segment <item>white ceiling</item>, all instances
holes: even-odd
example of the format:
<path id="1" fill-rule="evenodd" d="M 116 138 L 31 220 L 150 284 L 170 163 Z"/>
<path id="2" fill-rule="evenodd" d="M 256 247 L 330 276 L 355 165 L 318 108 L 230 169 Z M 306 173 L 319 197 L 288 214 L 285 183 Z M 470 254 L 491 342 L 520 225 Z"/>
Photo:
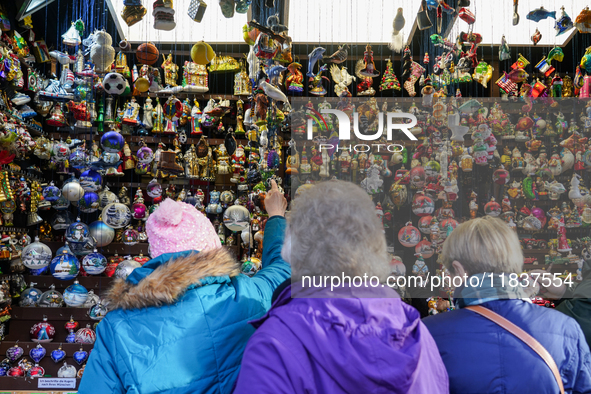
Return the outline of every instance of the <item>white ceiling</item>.
<path id="1" fill-rule="evenodd" d="M 513 12 L 513 5 L 511 1 L 504 0 L 500 6 L 501 0 L 471 0 L 470 10 L 475 13 L 476 19 L 472 32 L 479 33 L 484 37 L 481 45 L 498 45 L 504 33 L 509 45 L 527 46 L 534 45 L 530 38 L 538 28 L 543 37 L 537 46 L 561 46 L 566 44 L 577 30 L 574 28 L 557 37 L 554 27 L 556 20 L 550 17 L 537 23 L 526 18 L 529 12 L 542 6 L 549 11 L 556 11 L 556 17 L 560 19 L 561 13 L 560 7 L 564 6 L 566 12 L 574 22 L 577 15 L 587 6 L 591 4 L 590 0 L 519 0 L 518 9 L 520 20 L 517 26 L 512 26 Z M 454 40 L 461 31 L 467 32 L 469 27 L 467 23 L 458 18 L 448 37 Z"/>

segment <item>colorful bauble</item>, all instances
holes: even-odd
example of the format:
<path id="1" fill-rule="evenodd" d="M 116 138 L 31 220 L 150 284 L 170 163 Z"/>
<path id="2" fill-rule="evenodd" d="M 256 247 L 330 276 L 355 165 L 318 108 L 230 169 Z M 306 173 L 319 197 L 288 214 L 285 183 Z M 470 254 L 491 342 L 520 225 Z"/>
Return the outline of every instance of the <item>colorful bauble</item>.
<path id="1" fill-rule="evenodd" d="M 31 378 L 39 378 L 44 376 L 45 375 L 45 371 L 44 368 L 38 365 L 36 365 L 27 371 L 27 376 Z"/>
<path id="2" fill-rule="evenodd" d="M 84 191 L 89 192 L 98 192 L 101 188 L 102 182 L 102 178 L 100 174 L 96 171 L 92 169 L 82 172 L 80 179 L 80 184 Z"/>
<path id="3" fill-rule="evenodd" d="M 108 226 L 101 220 L 97 220 L 89 225 L 90 236 L 96 240 L 96 247 L 103 247 L 109 245 L 113 240 L 115 236 L 115 232 L 114 229 Z"/>
<path id="4" fill-rule="evenodd" d="M 99 198 L 97 194 L 93 192 L 86 192 L 82 198 L 78 202 L 78 206 L 80 211 L 84 213 L 92 213 L 97 211 L 99 207 Z"/>
<path id="5" fill-rule="evenodd" d="M 127 86 L 126 80 L 121 74 L 117 73 L 108 73 L 103 80 L 103 87 L 105 92 L 111 95 L 119 95 L 123 94 Z"/>
<path id="6" fill-rule="evenodd" d="M 19 305 L 22 307 L 37 307 L 42 295 L 42 291 L 34 287 L 32 282 L 31 286 L 22 292 L 20 297 L 20 301 Z"/>
<path id="7" fill-rule="evenodd" d="M 50 354 L 51 359 L 56 363 L 58 363 L 62 361 L 66 356 L 66 352 L 62 349 L 61 345 L 58 349 L 53 350 Z"/>
<path id="8" fill-rule="evenodd" d="M 45 357 L 46 353 L 46 350 L 39 342 L 36 347 L 35 347 L 30 350 L 29 355 L 34 362 L 38 363 Z"/>
<path id="9" fill-rule="evenodd" d="M 71 202 L 80 200 L 84 194 L 84 190 L 81 186 L 78 180 L 72 179 L 62 187 L 62 194 L 67 200 Z"/>
<path id="10" fill-rule="evenodd" d="M 55 257 L 51 262 L 50 266 L 50 270 L 53 276 L 58 279 L 63 280 L 70 280 L 74 279 L 77 275 L 80 268 L 80 264 L 77 258 L 72 254 L 64 251 L 64 253 Z"/>
<path id="11" fill-rule="evenodd" d="M 493 176 L 493 181 L 498 184 L 500 185 L 504 185 L 508 183 L 510 179 L 510 175 L 508 171 L 503 168 L 501 168 L 494 171 Z"/>
<path id="12" fill-rule="evenodd" d="M 496 202 L 494 198 L 491 198 L 491 201 L 486 204 L 484 208 L 485 212 L 485 214 L 493 217 L 497 217 L 501 214 L 502 210 L 500 204 Z"/>
<path id="13" fill-rule="evenodd" d="M 39 307 L 62 307 L 64 303 L 63 302 L 63 298 L 61 294 L 56 290 L 53 284 L 50 287 L 50 289 L 42 294 L 38 304 Z"/>
<path id="14" fill-rule="evenodd" d="M 69 159 L 69 163 L 70 167 L 77 169 L 82 169 L 86 167 L 88 158 L 87 154 L 82 150 L 78 149 L 76 149 L 70 154 Z"/>
<path id="15" fill-rule="evenodd" d="M 96 339 L 96 334 L 90 327 L 90 325 L 88 325 L 84 328 L 79 329 L 76 333 L 76 338 L 75 343 L 84 344 L 94 344 L 94 343 Z"/>
<path id="16" fill-rule="evenodd" d="M 215 53 L 212 47 L 208 44 L 203 41 L 201 41 L 193 45 L 191 49 L 191 58 L 193 62 L 198 64 L 205 65 L 212 61 L 215 57 Z"/>
<path id="17" fill-rule="evenodd" d="M 61 141 L 59 142 L 54 144 L 53 147 L 53 154 L 52 158 L 57 162 L 62 163 L 60 162 L 64 162 L 69 158 L 70 154 L 70 150 L 68 146 L 64 143 Z"/>
<path id="18" fill-rule="evenodd" d="M 75 367 L 64 362 L 64 365 L 58 370 L 58 374 L 57 374 L 59 378 L 75 378 L 77 372 Z"/>
<path id="19" fill-rule="evenodd" d="M 61 191 L 59 188 L 55 186 L 53 182 L 51 182 L 49 186 L 45 187 L 42 192 L 42 194 L 45 200 L 49 202 L 53 202 L 58 200 L 61 195 Z"/>
<path id="20" fill-rule="evenodd" d="M 136 57 L 139 63 L 144 64 L 151 66 L 157 62 L 159 57 L 159 52 L 155 45 L 151 43 L 144 43 L 139 45 L 136 52 Z"/>
<path id="21" fill-rule="evenodd" d="M 422 166 L 418 166 L 413 168 L 410 170 L 410 184 L 413 189 L 422 189 L 425 185 L 426 177 L 425 170 Z"/>
<path id="22" fill-rule="evenodd" d="M 413 213 L 421 217 L 430 215 L 434 212 L 435 208 L 435 204 L 433 199 L 423 194 L 416 193 L 413 199 L 412 208 Z"/>
<path id="23" fill-rule="evenodd" d="M 447 238 L 451 233 L 458 225 L 459 224 L 455 219 L 449 218 L 450 219 L 445 219 L 441 221 L 439 225 L 440 227 L 440 231 L 439 233 L 442 238 Z"/>
<path id="24" fill-rule="evenodd" d="M 73 354 L 73 359 L 80 365 L 82 365 L 88 358 L 88 352 L 84 351 L 83 348 L 79 348 L 81 349 L 77 351 Z"/>
<path id="25" fill-rule="evenodd" d="M 114 276 L 121 279 L 125 280 L 135 269 L 141 267 L 141 264 L 127 256 L 126 260 L 125 260 L 118 264 L 117 268 L 115 270 Z"/>
<path id="26" fill-rule="evenodd" d="M 12 367 L 7 371 L 6 376 L 13 377 L 21 377 L 25 376 L 25 370 L 20 366 L 14 366 L 16 367 Z"/>
<path id="27" fill-rule="evenodd" d="M 157 198 L 161 196 L 162 194 L 162 186 L 158 183 L 156 179 L 152 179 L 154 180 L 150 181 L 146 188 L 147 195 L 152 198 Z"/>
<path id="28" fill-rule="evenodd" d="M 63 294 L 64 300 L 67 306 L 74 307 L 81 307 L 84 303 L 88 297 L 88 293 L 87 289 L 83 286 L 76 280 L 73 284 L 69 286 L 65 289 Z"/>
<path id="29" fill-rule="evenodd" d="M 118 197 L 112 192 L 110 191 L 108 187 L 106 187 L 98 194 L 99 198 L 99 207 L 101 210 L 108 205 L 112 203 L 118 203 L 119 201 Z"/>
<path id="30" fill-rule="evenodd" d="M 100 320 L 105 317 L 106 313 L 107 315 L 108 309 L 100 302 L 95 305 L 91 307 L 88 313 L 89 313 L 89 317 L 94 320 Z"/>
<path id="31" fill-rule="evenodd" d="M 131 212 L 129 207 L 121 203 L 112 203 L 103 208 L 102 218 L 104 223 L 113 229 L 117 229 L 122 228 L 126 226 L 130 223 L 132 216 Z"/>
<path id="32" fill-rule="evenodd" d="M 69 200 L 63 195 L 61 195 L 61 190 L 60 192 L 60 197 L 52 203 L 52 208 L 56 210 L 61 211 L 66 210 L 71 204 Z M 83 189 L 82 192 L 83 194 Z"/>
<path id="33" fill-rule="evenodd" d="M 24 352 L 23 348 L 16 344 L 13 346 L 8 348 L 6 352 L 6 356 L 11 363 L 15 362 L 23 356 Z"/>
<path id="34" fill-rule="evenodd" d="M 53 341 L 55 333 L 55 327 L 47 321 L 47 317 L 44 317 L 42 322 L 37 323 L 33 325 L 30 331 L 30 337 L 31 341 L 41 343 L 47 343 Z"/>
<path id="35" fill-rule="evenodd" d="M 543 209 L 534 206 L 531 210 L 531 214 L 540 220 L 540 221 L 542 228 L 544 227 L 547 221 L 547 217 Z"/>
<path id="36" fill-rule="evenodd" d="M 51 250 L 48 246 L 43 243 L 39 242 L 39 237 L 35 237 L 35 241 L 27 246 L 22 250 L 21 259 L 24 266 L 30 269 L 35 270 L 41 269 L 47 267 L 51 261 L 52 255 Z"/>
<path id="37" fill-rule="evenodd" d="M 423 216 L 419 219 L 418 224 L 417 226 L 421 233 L 425 234 L 427 235 L 431 233 L 430 227 L 431 223 L 433 217 L 430 215 L 426 215 L 428 216 Z"/>
<path id="38" fill-rule="evenodd" d="M 95 248 L 94 252 L 89 254 L 84 257 L 81 264 L 85 272 L 91 275 L 98 275 L 105 271 L 107 264 L 107 259 L 102 254 L 98 253 Z M 114 230 L 109 228 L 110 230 L 114 232 Z M 109 227 L 105 225 L 105 227 Z"/>
<path id="39" fill-rule="evenodd" d="M 430 241 L 423 239 L 422 241 L 418 243 L 415 247 L 415 253 L 420 254 L 425 258 L 429 258 L 433 256 L 434 252 L 435 252 Z"/>
<path id="40" fill-rule="evenodd" d="M 413 226 L 411 222 L 407 222 L 405 226 L 399 231 L 398 235 L 398 239 L 401 244 L 406 247 L 414 247 L 420 242 L 421 238 L 420 232 L 417 228 Z"/>
<path id="41" fill-rule="evenodd" d="M 67 241 L 71 243 L 83 243 L 87 241 L 90 234 L 88 226 L 80 221 L 79 217 L 76 222 L 72 223 L 66 230 L 65 235 Z"/>
<path id="42" fill-rule="evenodd" d="M 223 215 L 223 223 L 229 230 L 234 231 L 242 231 L 246 230 L 249 226 L 250 220 L 250 215 L 248 210 L 244 206 L 238 205 L 233 205 L 226 209 Z"/>
<path id="43" fill-rule="evenodd" d="M 134 245 L 140 242 L 139 241 L 140 236 L 138 231 L 131 227 L 125 230 L 122 235 L 122 240 L 124 244 L 129 245 Z"/>
<path id="44" fill-rule="evenodd" d="M 115 131 L 109 131 L 102 135 L 100 143 L 102 147 L 105 152 L 112 153 L 116 153 L 120 152 L 123 148 L 125 143 L 125 139 L 119 132 Z"/>

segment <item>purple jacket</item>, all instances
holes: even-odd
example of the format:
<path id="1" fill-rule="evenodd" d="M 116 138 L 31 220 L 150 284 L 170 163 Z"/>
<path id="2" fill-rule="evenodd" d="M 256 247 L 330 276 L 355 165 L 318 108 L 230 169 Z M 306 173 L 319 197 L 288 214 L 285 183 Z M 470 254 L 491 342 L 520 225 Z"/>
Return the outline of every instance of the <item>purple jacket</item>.
<path id="1" fill-rule="evenodd" d="M 423 393 L 436 394 L 449 392 L 448 376 L 435 343 L 416 310 L 393 296 L 394 290 L 386 288 L 373 291 L 377 298 L 354 298 L 361 289 L 339 289 L 351 298 L 291 298 L 291 286 L 284 290 L 264 317 L 251 323 L 257 329 L 248 342 L 234 393 L 310 393 L 326 394 L 339 393 Z M 318 290 L 314 297 L 330 297 L 329 293 L 324 290 Z"/>

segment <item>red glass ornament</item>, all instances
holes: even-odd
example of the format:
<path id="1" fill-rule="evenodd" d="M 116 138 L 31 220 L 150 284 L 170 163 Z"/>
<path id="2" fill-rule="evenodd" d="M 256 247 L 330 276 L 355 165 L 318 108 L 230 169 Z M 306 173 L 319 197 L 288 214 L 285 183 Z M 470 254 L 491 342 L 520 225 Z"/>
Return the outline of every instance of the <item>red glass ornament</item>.
<path id="1" fill-rule="evenodd" d="M 42 322 L 37 323 L 33 325 L 30 331 L 30 337 L 33 342 L 42 343 L 47 343 L 53 341 L 55 333 L 55 329 L 53 325 L 47 322 L 47 317 L 44 317 Z"/>
<path id="2" fill-rule="evenodd" d="M 420 232 L 417 228 L 413 226 L 411 222 L 407 222 L 405 226 L 400 230 L 398 234 L 398 238 L 401 244 L 406 247 L 414 247 L 420 242 L 421 238 Z"/>

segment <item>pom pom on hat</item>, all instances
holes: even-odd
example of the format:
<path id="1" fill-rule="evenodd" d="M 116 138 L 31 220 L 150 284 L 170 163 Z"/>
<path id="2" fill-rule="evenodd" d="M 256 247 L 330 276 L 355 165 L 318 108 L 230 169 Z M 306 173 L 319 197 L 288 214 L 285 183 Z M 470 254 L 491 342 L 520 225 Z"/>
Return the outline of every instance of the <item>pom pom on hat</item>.
<path id="1" fill-rule="evenodd" d="M 182 208 L 178 203 L 171 199 L 167 198 L 161 203 L 156 211 L 152 215 L 155 221 L 162 225 L 173 226 L 177 226 L 182 220 L 183 216 L 183 212 Z"/>
<path id="2" fill-rule="evenodd" d="M 153 259 L 164 253 L 175 253 L 189 250 L 204 251 L 216 249 L 221 247 L 221 242 L 213 226 L 207 217 L 197 210 L 194 206 L 167 198 L 159 206 L 154 213 L 149 216 L 146 225 L 146 231 L 150 248 L 150 254 Z"/>

